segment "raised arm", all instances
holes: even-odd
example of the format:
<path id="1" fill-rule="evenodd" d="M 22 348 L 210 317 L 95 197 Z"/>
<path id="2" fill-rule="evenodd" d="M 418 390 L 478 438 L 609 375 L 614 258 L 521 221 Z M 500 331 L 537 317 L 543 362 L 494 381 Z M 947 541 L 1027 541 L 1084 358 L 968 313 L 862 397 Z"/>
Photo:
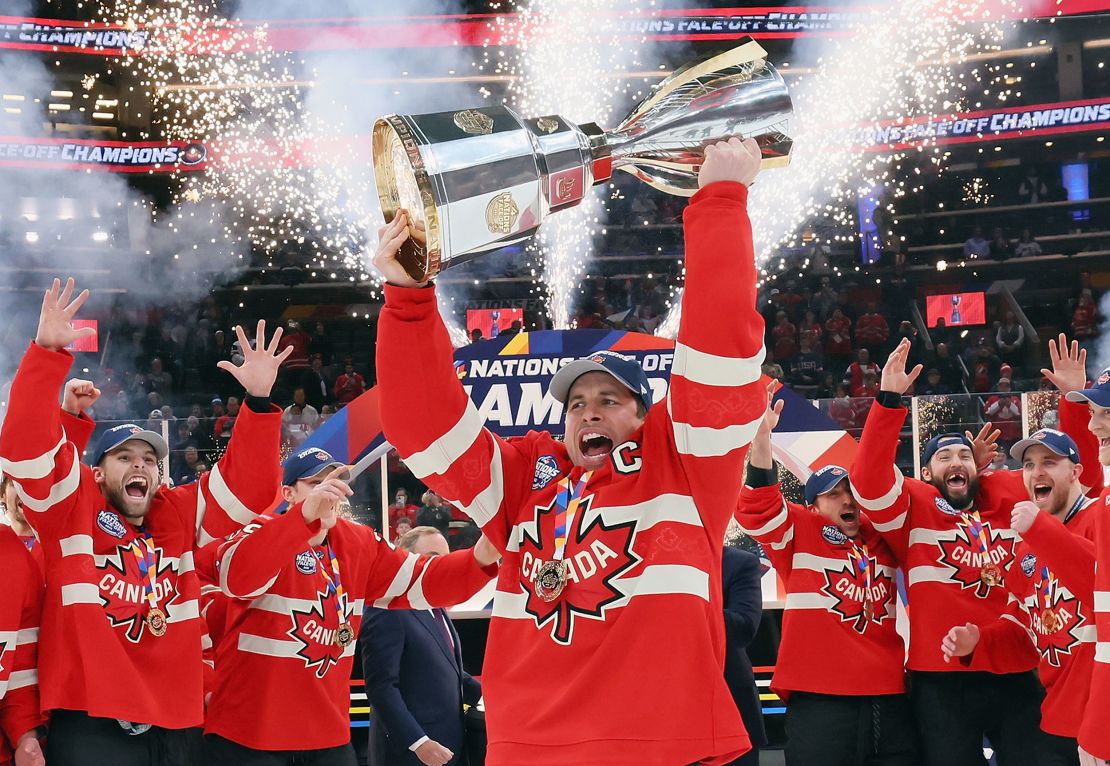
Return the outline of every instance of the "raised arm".
<path id="1" fill-rule="evenodd" d="M 490 433 L 460 383 L 453 366 L 453 348 L 438 312 L 434 287 L 414 282 L 397 261 L 397 250 L 408 235 L 405 215 L 401 214 L 380 231 L 380 244 L 373 263 L 388 281 L 378 327 L 377 362 L 381 420 L 386 438 L 396 447 L 409 469 L 438 494 L 472 518 L 502 551 L 514 521 L 505 517 L 521 505 L 530 489 L 534 467 L 528 440 L 508 442 Z"/>
<path id="2" fill-rule="evenodd" d="M 667 404 L 675 448 L 684 465 L 711 537 L 723 530 L 735 501 L 746 449 L 755 435 L 765 408 L 764 387 L 759 383 L 764 356 L 764 322 L 756 307 L 756 270 L 750 221 L 747 212 L 748 186 L 759 171 L 760 151 L 754 140 L 741 142 L 736 138 L 706 147 L 706 157 L 699 176 L 699 190 L 684 212 L 686 255 L 686 283 Z M 705 518 L 706 509 L 720 509 L 720 518 Z"/>
<path id="3" fill-rule="evenodd" d="M 1059 408 L 1059 430 L 1071 436 L 1076 443 L 1083 468 L 1080 479 L 1088 496 L 1097 497 L 1104 486 L 1103 471 L 1098 458 L 1099 440 L 1088 428 L 1088 410 L 1082 403 L 1068 401 L 1066 396 L 1069 392 L 1083 389 L 1086 384 L 1086 349 L 1079 348 L 1078 342 L 1074 340 L 1069 344 L 1063 332 L 1056 340 L 1049 340 L 1049 353 L 1052 369 L 1042 369 L 1041 373 L 1051 381 L 1061 393 Z"/>
<path id="4" fill-rule="evenodd" d="M 67 279 L 64 288 L 56 278 L 44 296 L 36 336 L 22 359 L 11 386 L 9 408 L 0 437 L 0 468 L 14 480 L 30 522 L 38 529 L 65 516 L 75 505 L 83 475 L 79 450 L 64 429 L 62 415 L 58 405 L 60 393 L 73 358 L 64 348 L 72 342 L 93 332 L 92 328 L 74 329 L 72 319 L 89 295 L 87 289 L 74 297 L 74 281 Z M 86 428 L 76 438 L 88 440 Z M 91 474 L 85 469 L 85 480 L 93 484 Z"/>
<path id="5" fill-rule="evenodd" d="M 880 533 L 903 535 L 908 529 L 909 491 L 904 478 L 895 461 L 902 426 L 906 416 L 906 410 L 901 404 L 900 398 L 909 388 L 921 372 L 922 366 L 918 365 L 910 371 L 906 372 L 906 363 L 910 349 L 910 342 L 904 338 L 891 354 L 882 370 L 880 392 L 869 412 L 850 473 L 850 483 L 857 502 Z"/>

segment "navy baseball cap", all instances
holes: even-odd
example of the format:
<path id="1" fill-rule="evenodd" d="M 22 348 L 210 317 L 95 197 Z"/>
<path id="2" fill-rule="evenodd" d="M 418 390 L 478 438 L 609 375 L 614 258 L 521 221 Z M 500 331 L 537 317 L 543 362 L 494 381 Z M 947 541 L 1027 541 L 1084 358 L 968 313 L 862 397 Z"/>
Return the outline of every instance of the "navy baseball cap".
<path id="1" fill-rule="evenodd" d="M 922 460 L 924 465 L 927 465 L 938 450 L 955 445 L 961 445 L 973 449 L 972 443 L 965 435 L 958 433 L 943 433 L 935 436 L 928 440 L 924 448 Z"/>
<path id="2" fill-rule="evenodd" d="M 347 468 L 346 464 L 336 460 L 331 454 L 320 448 L 312 447 L 294 453 L 283 462 L 283 486 L 293 486 L 297 481 L 314 477 L 327 470 L 337 467 Z"/>
<path id="3" fill-rule="evenodd" d="M 105 454 L 131 440 L 139 440 L 148 443 L 154 450 L 159 461 L 168 455 L 168 445 L 164 438 L 156 432 L 145 429 L 133 423 L 125 423 L 109 429 L 102 434 L 92 454 L 92 465 L 98 465 Z"/>
<path id="4" fill-rule="evenodd" d="M 805 483 L 804 492 L 805 498 L 808 505 L 813 505 L 817 497 L 831 491 L 842 481 L 848 478 L 848 471 L 843 467 L 836 465 L 828 465 L 813 473 Z"/>
<path id="5" fill-rule="evenodd" d="M 608 373 L 629 389 L 643 405 L 645 410 L 650 409 L 652 402 L 651 388 L 648 379 L 641 366 L 633 357 L 610 351 L 599 351 L 587 357 L 576 360 L 562 367 L 552 378 L 549 390 L 552 396 L 558 401 L 565 404 L 574 382 L 584 374 L 595 371 Z"/>
<path id="6" fill-rule="evenodd" d="M 1110 407 L 1110 367 L 1101 372 L 1093 387 L 1067 393 L 1066 399 L 1073 402 L 1091 402 L 1100 407 Z"/>
<path id="7" fill-rule="evenodd" d="M 1038 444 L 1044 446 L 1060 456 L 1065 457 L 1075 463 L 1080 462 L 1077 446 L 1071 437 L 1060 431 L 1047 428 L 1042 428 L 1024 439 L 1014 444 L 1010 451 L 1010 456 L 1019 461 L 1023 461 L 1025 451 L 1030 447 Z"/>

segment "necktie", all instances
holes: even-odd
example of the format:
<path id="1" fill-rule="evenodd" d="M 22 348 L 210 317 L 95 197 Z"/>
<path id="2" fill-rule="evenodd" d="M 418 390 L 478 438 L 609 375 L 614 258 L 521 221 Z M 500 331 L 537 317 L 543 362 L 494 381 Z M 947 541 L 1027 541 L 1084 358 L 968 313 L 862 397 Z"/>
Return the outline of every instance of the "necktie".
<path id="1" fill-rule="evenodd" d="M 436 608 L 433 612 L 434 618 L 444 635 L 448 647 L 453 654 L 455 648 L 453 639 L 444 614 L 442 610 Z"/>

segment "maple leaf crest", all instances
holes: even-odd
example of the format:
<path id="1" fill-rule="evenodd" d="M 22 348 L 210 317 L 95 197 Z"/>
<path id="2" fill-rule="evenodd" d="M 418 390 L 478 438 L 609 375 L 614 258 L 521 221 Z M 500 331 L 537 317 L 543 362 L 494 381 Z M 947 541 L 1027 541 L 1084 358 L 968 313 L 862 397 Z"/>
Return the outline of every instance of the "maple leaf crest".
<path id="1" fill-rule="evenodd" d="M 566 558 L 570 571 L 565 589 L 555 600 L 548 602 L 537 596 L 530 574 L 522 569 L 520 585 L 527 594 L 525 609 L 535 620 L 538 629 L 550 623 L 552 639 L 563 646 L 572 643 L 574 624 L 578 617 L 602 620 L 607 607 L 626 596 L 614 581 L 641 561 L 631 549 L 636 527 L 634 521 L 606 525 L 599 514 L 591 513 L 593 495 L 587 495 L 580 502 L 567 543 Z M 530 559 L 537 563 L 532 572 L 554 556 L 555 498 L 548 506 L 535 506 L 536 515 L 533 524 L 525 525 L 522 531 L 521 560 Z"/>
<path id="2" fill-rule="evenodd" d="M 836 601 L 831 607 L 832 611 L 840 616 L 842 622 L 852 623 L 852 628 L 862 635 L 871 623 L 881 623 L 888 618 L 886 605 L 894 590 L 894 581 L 878 569 L 877 560 L 874 556 L 868 556 L 867 565 L 870 570 L 870 594 L 872 605 L 870 617 L 865 613 L 864 603 L 867 599 L 867 573 L 861 570 L 856 559 L 852 559 L 850 565 L 846 562 L 842 568 L 825 568 L 823 573 L 825 582 L 821 590 Z"/>
<path id="3" fill-rule="evenodd" d="M 1000 572 L 1004 573 L 1008 563 L 1014 556 L 1015 540 L 1005 538 L 992 529 L 990 522 L 983 522 L 983 530 L 988 542 L 989 559 L 979 552 L 979 544 L 977 538 L 973 538 L 969 523 L 961 520 L 951 539 L 938 540 L 939 554 L 936 561 L 951 570 L 951 578 L 960 584 L 961 589 L 974 589 L 976 598 L 987 598 L 991 588 L 982 579 L 982 568 L 994 562 Z M 998 586 L 1004 585 L 1004 580 L 1000 578 Z"/>
<path id="4" fill-rule="evenodd" d="M 96 567 L 107 574 L 98 577 L 99 596 L 106 616 L 112 627 L 123 628 L 125 637 L 132 643 L 138 643 L 146 630 L 145 617 L 148 611 L 144 579 L 139 570 L 138 560 L 130 547 L 125 545 L 117 545 L 114 553 L 106 556 L 104 566 Z M 158 607 L 168 615 L 172 606 L 176 606 L 180 598 L 177 575 L 171 563 L 165 559 L 162 547 L 154 546 L 157 588 L 163 594 L 170 590 L 173 594 L 172 599 L 158 599 Z"/>
<path id="5" fill-rule="evenodd" d="M 292 627 L 286 634 L 302 645 L 297 653 L 304 661 L 307 668 L 314 669 L 316 677 L 323 679 L 331 668 L 338 663 L 344 650 L 335 641 L 336 632 L 338 625 L 334 603 L 328 602 L 326 592 L 317 591 L 317 600 L 308 611 L 293 610 L 291 614 Z"/>
<path id="6" fill-rule="evenodd" d="M 1058 618 L 1063 621 L 1058 629 L 1050 632 L 1046 629 L 1041 620 L 1043 610 L 1039 605 L 1031 610 L 1031 625 L 1037 639 L 1037 644 L 1042 656 L 1048 664 L 1054 667 L 1061 667 L 1061 655 L 1071 655 L 1073 648 L 1080 643 L 1078 630 L 1088 622 L 1078 599 L 1065 588 L 1056 586 L 1052 607 Z M 1037 581 L 1034 593 L 1040 593 L 1041 582 Z"/>

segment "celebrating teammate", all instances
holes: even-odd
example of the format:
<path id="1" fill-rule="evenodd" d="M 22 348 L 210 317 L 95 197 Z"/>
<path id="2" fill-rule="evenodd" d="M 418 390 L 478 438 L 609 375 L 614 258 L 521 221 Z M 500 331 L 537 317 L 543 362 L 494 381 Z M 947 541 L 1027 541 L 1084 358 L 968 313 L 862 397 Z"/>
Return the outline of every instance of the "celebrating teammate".
<path id="1" fill-rule="evenodd" d="M 27 351 L 12 384 L 9 409 L 0 442 L 3 471 L 14 479 L 26 514 L 43 547 L 46 565 L 46 594 L 39 655 L 41 705 L 52 714 L 47 757 L 51 766 L 98 763 L 154 764 L 162 750 L 187 751 L 188 729 L 202 724 L 201 624 L 193 556 L 195 546 L 230 534 L 255 517 L 251 509 L 268 507 L 280 484 L 277 461 L 264 457 L 278 453 L 281 411 L 269 403 L 270 390 L 285 354 L 276 353 L 280 329 L 267 346 L 264 323 L 259 321 L 255 349 L 237 328 L 245 359 L 241 365 L 219 362 L 247 390 L 247 401 L 224 457 L 197 483 L 171 490 L 158 484 L 158 461 L 168 450 L 162 436 L 129 423 L 106 430 L 92 452 L 92 469 L 80 463 L 80 453 L 94 426 L 84 412 L 100 394 L 87 380 L 72 386 L 77 417 L 63 418 L 57 407 L 58 395 L 73 358 L 64 348 L 90 331 L 75 329 L 71 320 L 89 294 L 74 295 L 73 279 L 62 287 L 57 279 L 44 296 L 36 337 Z"/>
<path id="2" fill-rule="evenodd" d="M 805 483 L 806 507 L 785 501 L 780 490 L 770 439 L 784 404 L 781 400 L 769 406 L 754 441 L 736 516 L 742 528 L 761 543 L 787 590 L 780 645 L 771 687 L 787 704 L 785 758 L 788 766 L 816 766 L 820 764 L 881 763 L 885 766 L 912 766 L 917 763 L 914 726 L 905 693 L 904 642 L 896 631 L 895 555 L 866 517 L 861 514 L 850 492 L 847 469 L 830 464 L 813 473 Z"/>
<path id="3" fill-rule="evenodd" d="M 351 490 L 340 475 L 348 470 L 323 449 L 309 448 L 290 456 L 284 464 L 283 495 L 292 506 L 281 516 L 264 518 L 220 545 L 210 570 L 202 563 L 200 579 L 218 583 L 225 598 L 215 655 L 215 682 L 206 724 L 206 764 L 236 766 L 310 763 L 316 766 L 354 766 L 356 760 L 350 744 L 349 685 L 357 635 L 364 607 L 423 608 L 454 605 L 471 597 L 495 575 L 498 552 L 483 538 L 472 550 L 462 550 L 439 558 L 419 557 L 385 545 L 372 529 L 337 516 Z"/>
<path id="4" fill-rule="evenodd" d="M 975 653 L 969 663 L 948 663 L 941 644 L 952 625 L 992 623 L 1005 612 L 1007 601 L 1003 575 L 1014 555 L 1016 533 L 1010 529 L 1011 510 L 1028 496 L 1021 471 L 980 472 L 991 460 L 990 448 L 977 455 L 967 434 L 941 434 L 930 439 L 923 450 L 922 481 L 903 477 L 894 460 L 906 411 L 899 402 L 922 368 L 906 371 L 909 342 L 904 339 L 890 356 L 882 371 L 881 390 L 868 416 L 852 471 L 851 482 L 857 501 L 900 558 L 909 586 L 910 636 L 908 667 L 913 671 L 912 700 L 926 766 L 981 762 L 983 734 L 988 736 L 1001 766 L 1027 763 L 1028 753 L 1037 752 L 1042 688 L 1034 672 L 1038 659 L 1032 643 L 1010 644 L 991 653 Z M 1084 373 L 1079 348 L 1062 346 L 1053 356 L 1052 380 L 1063 392 L 1081 387 Z M 1062 401 L 1059 411 L 1062 431 L 1082 422 L 1081 407 Z M 1082 477 L 1098 474 L 1087 454 Z M 982 702 L 970 707 L 961 702 L 973 693 Z"/>
<path id="5" fill-rule="evenodd" d="M 409 278 L 395 257 L 408 234 L 403 213 L 384 229 L 375 264 L 389 282 L 379 327 L 378 364 L 383 428 L 412 471 L 440 495 L 463 508 L 506 555 L 496 591 L 484 675 L 490 766 L 583 763 L 617 765 L 725 763 L 750 749 L 749 741 L 722 676 L 721 540 L 735 507 L 745 453 L 767 405 L 759 380 L 764 326 L 755 306 L 755 269 L 750 226 L 746 213 L 747 187 L 760 169 L 758 144 L 734 139 L 707 147 L 697 192 L 684 213 L 687 254 L 686 292 L 668 397 L 654 406 L 646 376 L 633 358 L 606 351 L 564 366 L 551 382 L 551 395 L 565 405 L 565 441 L 535 430 L 521 439 L 503 440 L 488 432 L 453 371 L 451 343 L 437 313 L 435 289 Z"/>

